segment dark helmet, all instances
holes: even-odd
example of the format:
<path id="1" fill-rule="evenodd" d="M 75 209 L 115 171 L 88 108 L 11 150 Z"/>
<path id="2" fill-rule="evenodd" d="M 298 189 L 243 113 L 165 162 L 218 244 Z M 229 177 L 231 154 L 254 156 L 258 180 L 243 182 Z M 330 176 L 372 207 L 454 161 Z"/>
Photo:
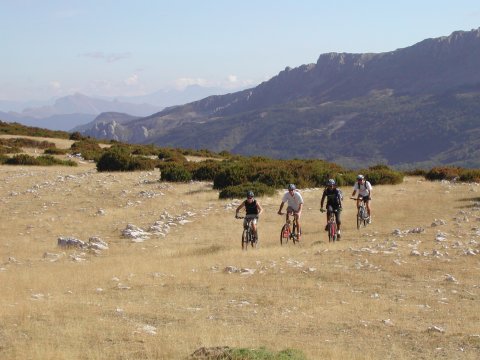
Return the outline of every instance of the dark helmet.
<path id="1" fill-rule="evenodd" d="M 288 186 L 288 190 L 295 190 L 296 188 L 297 187 L 293 184 L 289 184 Z"/>
<path id="2" fill-rule="evenodd" d="M 253 191 L 249 190 L 248 192 L 247 190 L 247 198 L 253 198 L 254 196 L 254 195 Z"/>
<path id="3" fill-rule="evenodd" d="M 329 179 L 327 182 L 327 186 L 335 186 L 336 184 L 335 180 L 333 179 Z"/>
<path id="4" fill-rule="evenodd" d="M 364 178 L 364 176 L 360 174 L 357 176 L 357 180 L 363 180 Z"/>

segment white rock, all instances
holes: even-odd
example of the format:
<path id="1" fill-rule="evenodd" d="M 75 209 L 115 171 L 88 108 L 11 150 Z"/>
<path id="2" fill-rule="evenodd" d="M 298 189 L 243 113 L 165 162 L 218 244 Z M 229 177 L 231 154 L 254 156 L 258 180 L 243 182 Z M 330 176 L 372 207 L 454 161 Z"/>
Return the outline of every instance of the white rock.
<path id="1" fill-rule="evenodd" d="M 429 332 L 433 332 L 444 333 L 445 331 L 442 327 L 436 326 L 431 326 L 427 329 Z"/>

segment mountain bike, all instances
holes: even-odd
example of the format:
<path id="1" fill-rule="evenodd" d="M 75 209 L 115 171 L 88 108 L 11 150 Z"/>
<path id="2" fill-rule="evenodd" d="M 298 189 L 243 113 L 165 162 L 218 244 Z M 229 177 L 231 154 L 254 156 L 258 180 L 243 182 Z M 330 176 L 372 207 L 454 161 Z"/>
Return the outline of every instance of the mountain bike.
<path id="1" fill-rule="evenodd" d="M 247 218 L 246 220 L 247 224 L 242 233 L 241 243 L 242 247 L 242 250 L 247 250 L 248 248 L 249 243 L 253 249 L 258 247 L 258 227 L 257 230 L 257 235 L 255 235 L 255 233 L 253 229 L 253 222 L 254 218 Z M 237 219 L 243 219 L 246 217 L 239 217 L 238 215 Z"/>
<path id="2" fill-rule="evenodd" d="M 301 233 L 298 228 L 298 224 L 296 219 L 293 215 L 293 213 L 289 213 L 289 216 L 293 216 L 293 221 L 288 219 L 282 227 L 280 235 L 280 241 L 281 245 L 286 244 L 287 244 L 290 238 L 295 245 L 299 240 L 300 233 Z M 284 215 L 283 212 L 282 214 L 278 214 L 280 215 Z"/>
<path id="3" fill-rule="evenodd" d="M 333 210 L 332 206 L 328 206 L 326 211 L 324 208 L 319 211 L 323 212 L 327 211 L 328 219 L 327 223 L 327 227 L 329 242 L 333 242 L 337 241 L 338 237 L 338 232 L 335 214 L 338 210 Z"/>
<path id="4" fill-rule="evenodd" d="M 357 213 L 356 220 L 357 225 L 357 229 L 360 229 L 361 225 L 366 226 L 367 226 L 369 219 L 368 211 L 367 211 L 365 202 L 363 197 L 360 197 L 360 202 Z M 356 201 L 359 199 L 355 198 L 351 198 L 351 199 Z"/>

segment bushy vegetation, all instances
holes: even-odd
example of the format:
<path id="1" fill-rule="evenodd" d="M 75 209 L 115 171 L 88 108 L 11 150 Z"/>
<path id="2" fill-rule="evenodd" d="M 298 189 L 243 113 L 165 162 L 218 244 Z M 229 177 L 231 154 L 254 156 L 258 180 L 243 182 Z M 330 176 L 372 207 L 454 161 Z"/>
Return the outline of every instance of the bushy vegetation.
<path id="1" fill-rule="evenodd" d="M 372 185 L 389 184 L 398 184 L 402 182 L 404 177 L 403 173 L 392 170 L 388 166 L 384 165 L 377 165 L 369 168 L 363 171 L 362 171 L 366 178 Z"/>
<path id="2" fill-rule="evenodd" d="M 21 147 L 34 148 L 43 149 L 50 148 L 54 148 L 56 147 L 55 143 L 50 142 L 46 141 L 39 141 L 31 139 L 25 138 L 13 138 L 9 139 L 0 139 L 0 145 L 1 145 L 14 148 L 23 148 Z"/>
<path id="3" fill-rule="evenodd" d="M 101 172 L 108 171 L 127 171 L 152 170 L 156 167 L 157 163 L 156 161 L 145 157 L 136 157 L 132 155 L 127 147 L 119 146 L 114 146 L 102 153 L 97 163 L 97 170 Z"/>
<path id="4" fill-rule="evenodd" d="M 256 182 L 258 183 L 244 183 L 239 185 L 233 186 L 229 186 L 220 191 L 219 198 L 221 199 L 232 198 L 245 198 L 247 191 L 252 190 L 256 196 L 260 197 L 263 196 L 271 196 L 275 194 L 276 189 L 272 187 L 262 183 Z"/>
<path id="5" fill-rule="evenodd" d="M 79 153 L 84 159 L 89 160 L 93 160 L 98 162 L 103 153 L 102 149 L 96 140 L 90 139 L 83 139 L 73 143 L 71 146 L 71 151 L 74 153 Z"/>
<path id="6" fill-rule="evenodd" d="M 79 165 L 75 162 L 70 160 L 61 160 L 57 159 L 50 155 L 44 155 L 37 157 L 35 157 L 25 154 L 14 155 L 12 158 L 6 158 L 3 163 L 9 165 L 21 165 L 44 166 L 60 165 L 69 166 L 75 166 Z"/>
<path id="7" fill-rule="evenodd" d="M 457 167 L 435 167 L 426 173 L 425 178 L 428 180 L 452 180 L 459 177 L 461 169 Z"/>
<path id="8" fill-rule="evenodd" d="M 192 180 L 192 173 L 184 164 L 175 162 L 167 163 L 160 165 L 161 177 L 161 181 L 180 182 L 187 182 Z"/>
<path id="9" fill-rule="evenodd" d="M 288 349 L 277 352 L 273 352 L 265 348 L 255 349 L 238 348 L 234 348 L 229 351 L 226 355 L 225 359 L 238 360 L 307 360 L 307 358 L 302 351 L 294 349 Z"/>
<path id="10" fill-rule="evenodd" d="M 70 152 L 70 150 L 66 149 L 52 148 L 48 148 L 44 150 L 44 154 L 53 155 L 64 155 Z"/>
<path id="11" fill-rule="evenodd" d="M 48 137 L 55 138 L 68 139 L 70 135 L 68 132 L 60 131 L 49 130 L 41 128 L 25 126 L 18 123 L 9 123 L 0 121 L 0 134 L 21 135 L 39 137 Z"/>
<path id="12" fill-rule="evenodd" d="M 452 180 L 456 180 L 464 182 L 480 182 L 480 169 L 466 169 L 458 167 L 435 167 L 426 173 L 425 178 L 428 180 L 446 180 L 450 181 Z"/>

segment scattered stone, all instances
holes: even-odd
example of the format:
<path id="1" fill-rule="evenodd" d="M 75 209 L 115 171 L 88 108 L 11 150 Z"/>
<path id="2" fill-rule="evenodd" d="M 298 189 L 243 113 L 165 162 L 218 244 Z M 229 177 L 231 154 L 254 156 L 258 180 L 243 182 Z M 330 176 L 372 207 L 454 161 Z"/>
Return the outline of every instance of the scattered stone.
<path id="1" fill-rule="evenodd" d="M 82 248 L 86 247 L 86 243 L 81 240 L 77 239 L 73 237 L 59 237 L 57 240 L 57 244 L 59 247 L 68 248 Z"/>
<path id="2" fill-rule="evenodd" d="M 142 325 L 137 328 L 137 331 L 146 333 L 147 334 L 152 335 L 156 335 L 157 333 L 157 328 L 153 326 L 149 325 Z"/>
<path id="3" fill-rule="evenodd" d="M 442 225 L 446 225 L 446 221 L 441 219 L 434 219 L 434 220 L 431 225 L 431 227 L 441 226 Z"/>
<path id="4" fill-rule="evenodd" d="M 45 252 L 43 255 L 43 259 L 44 259 L 51 262 L 55 262 L 57 261 L 65 255 L 65 253 L 53 253 Z"/>
<path id="5" fill-rule="evenodd" d="M 394 326 L 393 322 L 389 319 L 384 319 L 386 320 L 382 320 L 382 323 L 387 326 Z"/>
<path id="6" fill-rule="evenodd" d="M 132 224 L 128 224 L 126 228 L 121 232 L 124 237 L 132 239 L 132 242 L 142 242 L 149 238 L 149 234 L 142 229 Z"/>
<path id="7" fill-rule="evenodd" d="M 431 326 L 426 330 L 429 332 L 445 333 L 445 331 L 442 327 L 436 326 Z"/>
<path id="8" fill-rule="evenodd" d="M 452 275 L 448 274 L 445 275 L 445 280 L 449 282 L 451 282 L 458 283 L 457 279 Z"/>
<path id="9" fill-rule="evenodd" d="M 220 346 L 216 347 L 202 347 L 196 350 L 190 355 L 189 360 L 193 360 L 200 359 L 204 360 L 213 359 L 227 359 L 231 358 L 230 354 L 231 350 L 228 346 Z"/>

